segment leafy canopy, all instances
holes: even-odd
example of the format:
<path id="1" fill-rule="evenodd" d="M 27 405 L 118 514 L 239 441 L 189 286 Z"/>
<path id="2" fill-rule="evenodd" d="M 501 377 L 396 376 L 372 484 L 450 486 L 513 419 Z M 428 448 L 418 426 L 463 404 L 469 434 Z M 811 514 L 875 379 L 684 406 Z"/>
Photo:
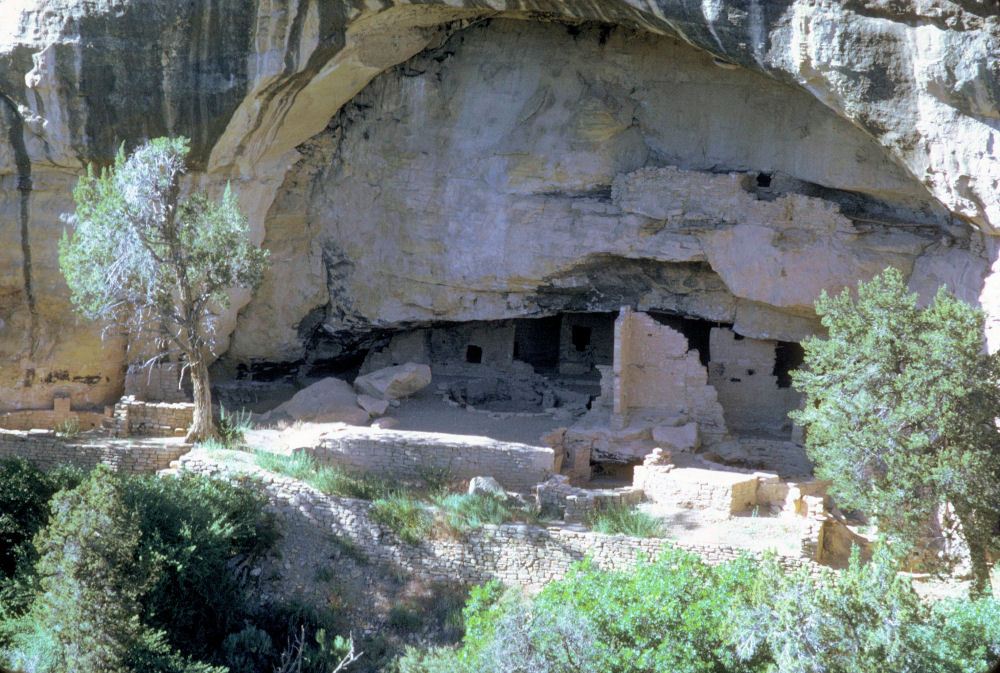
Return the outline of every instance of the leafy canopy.
<path id="1" fill-rule="evenodd" d="M 919 308 L 916 295 L 908 293 L 901 271 L 890 267 L 869 282 L 859 282 L 856 300 L 847 288 L 836 297 L 823 293 L 815 306 L 830 334 L 827 339 L 813 338 L 805 340 L 805 368 L 792 373 L 795 386 L 807 396 L 805 407 L 791 416 L 806 429 L 806 447 L 820 477 L 833 481 L 833 490 L 842 503 L 872 513 L 881 531 L 904 548 L 912 546 L 926 530 L 928 519 L 941 502 L 954 505 L 976 564 L 1000 514 L 1000 443 L 994 419 L 1000 416 L 1000 369 L 997 358 L 983 351 L 983 312 L 961 301 L 941 287 L 930 306 Z"/>
<path id="2" fill-rule="evenodd" d="M 72 300 L 84 316 L 91 319 L 113 321 L 136 333 L 151 328 L 185 347 L 195 347 L 181 328 L 192 323 L 204 329 L 211 327 L 205 320 L 210 310 L 228 308 L 228 288 L 257 286 L 267 260 L 267 252 L 250 244 L 246 219 L 241 215 L 228 185 L 218 203 L 199 192 L 180 200 L 180 183 L 189 149 L 187 138 L 157 138 L 139 147 L 128 158 L 121 148 L 111 169 L 96 174 L 91 164 L 74 191 L 76 230 L 64 233 L 60 246 L 60 264 L 72 293 Z"/>

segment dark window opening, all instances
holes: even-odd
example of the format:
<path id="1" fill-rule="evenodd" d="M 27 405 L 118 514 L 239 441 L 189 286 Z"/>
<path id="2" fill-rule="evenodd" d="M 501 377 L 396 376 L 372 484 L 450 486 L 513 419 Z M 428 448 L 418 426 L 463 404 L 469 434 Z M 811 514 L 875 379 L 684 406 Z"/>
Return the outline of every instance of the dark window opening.
<path id="1" fill-rule="evenodd" d="M 752 376 L 756 373 L 754 369 L 749 369 L 747 370 L 747 374 L 748 376 Z"/>
<path id="2" fill-rule="evenodd" d="M 743 335 L 734 332 L 733 339 L 734 337 L 734 341 L 740 341 L 744 340 L 745 337 Z"/>
<path id="3" fill-rule="evenodd" d="M 771 186 L 772 178 L 772 174 L 763 172 L 757 174 L 756 180 L 757 186 L 761 188 L 768 188 Z"/>
<path id="4" fill-rule="evenodd" d="M 560 332 L 560 316 L 555 316 L 540 318 L 529 318 L 515 320 L 514 348 L 513 357 L 530 364 L 538 370 L 548 370 L 556 367 L 558 363 Z"/>
<path id="5" fill-rule="evenodd" d="M 483 354 L 482 348 L 476 345 L 468 345 L 466 352 L 466 362 L 476 364 L 481 363 Z"/>
<path id="6" fill-rule="evenodd" d="M 730 382 L 733 383 L 738 383 L 742 382 L 742 379 L 738 378 L 730 378 Z"/>
<path id="7" fill-rule="evenodd" d="M 783 342 L 779 341 L 776 346 L 775 351 L 775 363 L 773 373 L 777 380 L 777 384 L 779 388 L 788 388 L 792 386 L 791 372 L 800 367 L 804 360 L 804 349 L 798 343 L 790 342 Z"/>
<path id="8" fill-rule="evenodd" d="M 591 337 L 592 333 L 590 327 L 574 325 L 571 329 L 571 340 L 577 351 L 584 351 L 591 343 Z"/>
<path id="9" fill-rule="evenodd" d="M 680 316 L 663 312 L 649 311 L 649 315 L 659 323 L 680 332 L 687 339 L 689 348 L 698 352 L 700 364 L 707 367 L 710 361 L 710 335 L 712 327 L 731 327 L 731 325 Z"/>

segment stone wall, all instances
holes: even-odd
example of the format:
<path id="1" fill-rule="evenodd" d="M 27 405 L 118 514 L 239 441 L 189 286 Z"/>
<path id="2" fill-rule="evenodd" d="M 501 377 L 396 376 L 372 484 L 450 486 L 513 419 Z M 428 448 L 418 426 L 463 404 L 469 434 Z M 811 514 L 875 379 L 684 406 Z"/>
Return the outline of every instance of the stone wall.
<path id="1" fill-rule="evenodd" d="M 73 427 L 82 431 L 93 429 L 101 425 L 105 415 L 97 412 L 75 411 L 71 410 L 71 400 L 69 396 L 62 397 L 58 396 L 53 399 L 53 409 L 35 409 L 0 413 L 0 428 L 11 430 L 54 429 L 60 426 Z"/>
<path id="2" fill-rule="evenodd" d="M 708 368 L 708 381 L 717 392 L 728 429 L 739 434 L 761 434 L 790 437 L 792 425 L 788 412 L 799 407 L 801 395 L 792 387 L 779 387 L 775 373 L 777 341 L 741 337 L 728 328 L 712 328 L 710 335 L 710 362 Z"/>
<path id="3" fill-rule="evenodd" d="M 348 542 L 371 561 L 386 563 L 415 576 L 432 581 L 459 581 L 470 584 L 481 584 L 495 579 L 506 585 L 538 590 L 547 583 L 563 578 L 574 564 L 589 556 L 598 567 L 609 569 L 625 569 L 633 566 L 641 555 L 654 556 L 667 544 L 672 544 L 697 554 L 710 564 L 718 564 L 751 552 L 726 545 L 680 545 L 660 539 L 605 535 L 558 526 L 540 527 L 517 523 L 485 526 L 458 539 L 442 538 L 427 540 L 417 546 L 405 544 L 389 529 L 375 522 L 369 515 L 370 503 L 362 500 L 326 496 L 302 482 L 264 472 L 264 486 L 271 501 L 288 525 L 305 526 L 321 534 L 330 534 Z M 197 453 L 192 453 L 180 459 L 182 469 L 223 477 L 226 469 Z M 806 567 L 816 574 L 824 568 L 805 557 L 778 556 L 782 566 L 790 570 Z"/>
<path id="4" fill-rule="evenodd" d="M 321 436 L 319 447 L 301 449 L 314 455 L 321 463 L 337 465 L 351 471 L 371 473 L 405 479 L 419 479 L 425 470 L 446 470 L 455 480 L 487 475 L 493 476 L 508 490 L 526 492 L 539 483 L 546 480 L 555 472 L 554 453 L 551 449 L 472 436 L 352 427 L 348 426 Z"/>
<path id="5" fill-rule="evenodd" d="M 164 437 L 185 435 L 193 422 L 194 405 L 189 403 L 144 402 L 126 395 L 115 405 L 113 415 L 113 433 L 120 437 L 131 436 L 157 436 Z"/>
<path id="6" fill-rule="evenodd" d="M 697 422 L 700 436 L 710 441 L 720 439 L 727 434 L 722 408 L 718 401 L 715 389 L 707 383 L 707 370 L 701 364 L 697 352 L 690 350 L 686 338 L 679 332 L 657 322 L 651 316 L 623 307 L 615 324 L 615 348 L 613 372 L 615 378 L 613 410 L 616 416 L 626 417 L 632 414 L 641 414 L 673 421 L 672 426 L 689 421 Z"/>
<path id="7" fill-rule="evenodd" d="M 0 458 L 17 457 L 31 461 L 43 469 L 49 469 L 60 464 L 69 464 L 88 469 L 100 464 L 107 464 L 116 470 L 131 473 L 151 472 L 169 467 L 170 463 L 189 451 L 191 446 L 176 440 L 163 440 L 142 442 L 132 441 L 104 440 L 97 442 L 77 442 L 65 441 L 52 432 L 43 430 L 17 431 L 0 431 Z"/>
<path id="8" fill-rule="evenodd" d="M 183 364 L 178 363 L 166 362 L 148 367 L 133 365 L 129 366 L 125 376 L 124 395 L 151 402 L 168 402 L 172 403 L 187 402 L 192 398 L 189 392 L 180 385 Z"/>
<path id="9" fill-rule="evenodd" d="M 551 479 L 536 486 L 537 503 L 544 509 L 556 510 L 566 523 L 585 522 L 593 513 L 609 507 L 639 504 L 643 499 L 644 495 L 642 490 L 631 487 L 600 489 L 588 489 L 572 487 L 569 483 L 569 477 L 562 475 L 556 475 Z"/>

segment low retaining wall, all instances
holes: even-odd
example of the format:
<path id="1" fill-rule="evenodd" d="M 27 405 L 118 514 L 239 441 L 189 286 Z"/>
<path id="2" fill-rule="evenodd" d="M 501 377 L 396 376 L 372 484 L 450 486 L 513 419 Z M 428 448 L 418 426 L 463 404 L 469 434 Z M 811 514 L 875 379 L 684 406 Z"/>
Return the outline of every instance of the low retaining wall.
<path id="1" fill-rule="evenodd" d="M 429 469 L 446 470 L 454 479 L 469 479 L 476 476 L 493 476 L 506 489 L 528 493 L 535 485 L 548 479 L 554 473 L 554 453 L 552 449 L 508 442 L 500 442 L 489 438 L 435 433 L 359 428 L 350 426 L 322 435 L 319 446 L 300 449 L 313 455 L 320 463 L 336 465 L 353 472 L 367 472 L 404 479 L 417 479 Z"/>
<path id="2" fill-rule="evenodd" d="M 632 487 L 626 487 L 611 489 L 584 489 L 571 486 L 566 475 L 557 475 L 547 481 L 536 486 L 536 495 L 538 503 L 542 508 L 550 508 L 560 512 L 565 522 L 585 522 L 593 513 L 609 507 L 628 505 L 636 505 L 644 499 L 643 491 Z"/>
<path id="3" fill-rule="evenodd" d="M 114 429 L 117 436 L 156 436 L 161 437 L 184 436 L 193 422 L 194 405 L 192 403 L 146 402 L 137 400 L 130 396 L 125 396 L 115 405 L 113 415 Z"/>
<path id="4" fill-rule="evenodd" d="M 667 543 L 695 553 L 711 565 L 734 559 L 745 553 L 755 556 L 759 554 L 724 545 L 679 544 L 661 539 L 633 538 L 620 535 L 606 535 L 554 526 L 544 528 L 522 524 L 488 525 L 459 539 L 433 539 L 416 546 L 405 544 L 389 529 L 375 522 L 369 515 L 370 503 L 362 500 L 326 496 L 301 481 L 261 472 L 269 499 L 287 525 L 304 526 L 318 535 L 331 534 L 350 543 L 371 561 L 387 563 L 425 580 L 481 584 L 495 579 L 506 585 L 537 591 L 546 584 L 565 577 L 572 565 L 590 556 L 598 567 L 609 569 L 626 569 L 633 566 L 641 555 L 655 556 Z M 196 452 L 180 458 L 180 468 L 213 476 L 226 476 L 226 469 Z M 824 568 L 808 559 L 779 555 L 781 565 L 789 570 L 807 567 L 816 575 Z"/>
<path id="5" fill-rule="evenodd" d="M 141 442 L 134 441 L 108 440 L 100 442 L 66 442 L 50 431 L 34 430 L 25 432 L 0 430 L 0 458 L 17 457 L 31 461 L 43 469 L 49 469 L 60 464 L 69 464 L 86 469 L 92 468 L 99 464 L 106 464 L 116 470 L 131 473 L 151 472 L 169 467 L 170 463 L 189 451 L 191 447 L 178 441 L 165 440 Z"/>

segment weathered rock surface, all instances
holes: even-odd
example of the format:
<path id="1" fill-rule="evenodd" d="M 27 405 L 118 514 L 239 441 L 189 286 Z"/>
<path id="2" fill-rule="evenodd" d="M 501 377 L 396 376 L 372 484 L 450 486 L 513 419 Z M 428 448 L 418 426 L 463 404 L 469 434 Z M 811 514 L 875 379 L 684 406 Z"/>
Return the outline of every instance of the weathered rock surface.
<path id="1" fill-rule="evenodd" d="M 339 422 L 355 425 L 366 424 L 370 417 L 369 412 L 360 406 L 351 384 L 334 377 L 327 377 L 299 391 L 290 399 L 266 414 L 262 420 L 267 423 L 282 419 L 321 423 L 334 423 Z"/>
<path id="2" fill-rule="evenodd" d="M 354 388 L 360 394 L 384 400 L 397 400 L 413 394 L 428 386 L 432 382 L 431 368 L 427 364 L 407 363 L 405 364 L 384 368 L 359 377 L 354 381 Z"/>
<path id="3" fill-rule="evenodd" d="M 329 357 L 350 346 L 343 333 L 398 327 L 416 322 L 490 319 L 627 303 L 734 322 L 739 333 L 791 339 L 812 330 L 810 291 L 840 286 L 895 262 L 911 275 L 911 286 L 926 294 L 943 282 L 982 302 L 992 318 L 991 337 L 1000 317 L 1000 273 L 987 276 L 999 248 L 988 234 L 1000 228 L 1000 166 L 996 141 L 1000 125 L 1000 7 L 975 0 L 710 2 L 609 0 L 600 3 L 553 0 L 484 3 L 316 1 L 14 0 L 0 11 L 0 242 L 0 406 L 47 406 L 55 393 L 72 393 L 74 406 L 106 403 L 120 391 L 126 349 L 73 318 L 54 253 L 75 177 L 86 161 L 106 162 L 119 144 L 167 133 L 193 137 L 195 172 L 189 182 L 216 190 L 230 179 L 257 237 L 272 249 L 275 272 L 237 324 L 236 312 L 249 298 L 239 295 L 219 326 L 219 354 L 233 333 L 232 359 L 295 360 L 319 347 Z M 752 180 L 763 171 L 774 185 L 740 192 L 718 185 Z M 694 182 L 713 198 L 683 201 Z"/>

